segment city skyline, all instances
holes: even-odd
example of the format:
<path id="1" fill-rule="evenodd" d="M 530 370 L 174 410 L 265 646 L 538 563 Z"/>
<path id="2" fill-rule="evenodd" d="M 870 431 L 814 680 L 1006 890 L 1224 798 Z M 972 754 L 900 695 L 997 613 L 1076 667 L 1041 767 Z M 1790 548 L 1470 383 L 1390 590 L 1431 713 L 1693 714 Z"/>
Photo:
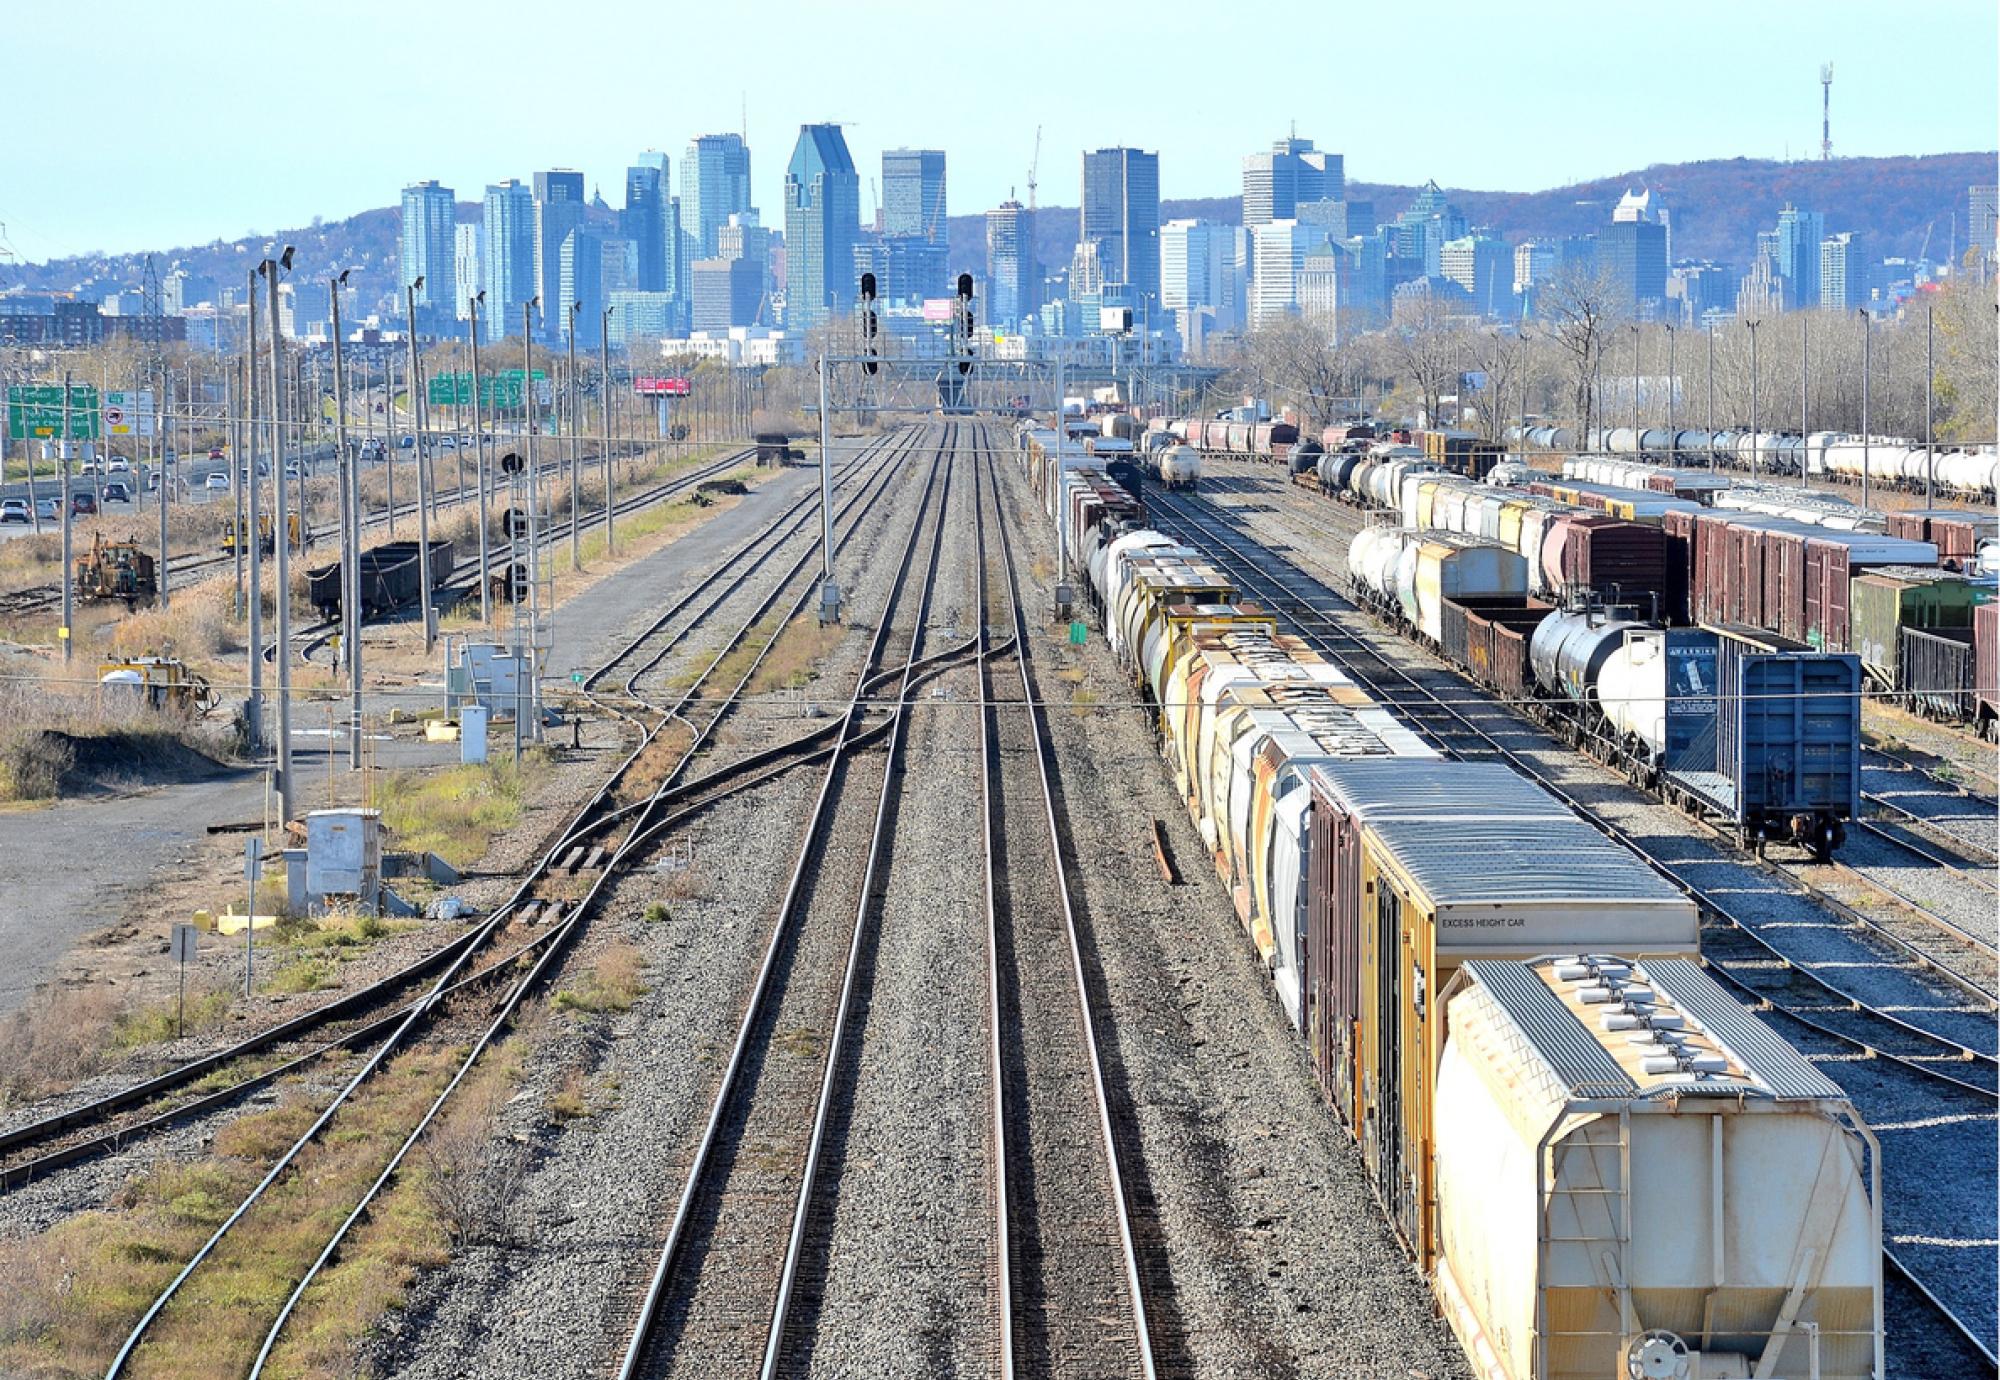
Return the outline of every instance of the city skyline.
<path id="1" fill-rule="evenodd" d="M 858 169 L 877 170 L 885 149 L 949 149 L 954 208 L 967 213 L 1026 198 L 1036 127 L 1040 124 L 1042 203 L 1065 203 L 1080 150 L 1129 145 L 1162 154 L 1162 198 L 1233 194 L 1243 157 L 1294 125 L 1346 155 L 1353 179 L 1527 191 L 1678 158 L 1817 154 L 1820 61 L 1834 61 L 1833 138 L 1835 156 L 1964 151 L 1990 144 L 2000 112 L 1988 70 L 1999 24 L 1991 7 L 1946 0 L 1906 20 L 1914 45 L 1880 43 L 1880 16 L 1861 23 L 1867 7 L 1838 1 L 1812 7 L 1810 30 L 1799 29 L 1804 5 L 1686 6 L 1675 19 L 1723 37 L 1665 87 L 1629 81 L 1627 56 L 1642 40 L 1639 20 L 1599 20 L 1572 33 L 1545 26 L 1505 26 L 1482 38 L 1481 60 L 1496 81 L 1528 71 L 1562 72 L 1562 82 L 1508 82 L 1508 118 L 1470 121 L 1446 103 L 1410 102 L 1393 122 L 1367 118 L 1362 86 L 1301 101 L 1298 83 L 1251 83 L 1226 102 L 1135 102 L 1116 108 L 994 63 L 994 90 L 1035 96 L 1011 105 L 1019 119 L 997 122 L 985 101 L 960 111 L 889 79 L 795 99 L 749 91 L 727 62 L 700 60 L 701 43 L 684 50 L 671 107 L 617 83 L 595 83 L 572 105 L 480 103 L 472 122 L 451 83 L 421 83 L 389 100 L 342 103 L 341 140 L 287 139 L 282 158 L 238 99 L 188 103 L 167 98 L 229 35 L 248 31 L 248 7 L 233 2 L 174 17 L 117 3 L 130 43 L 83 49 L 76 27 L 27 13 L 7 26 L 22 47 L 48 58 L 15 74 L 13 108 L 71 108 L 63 140 L 12 140 L 0 154 L 0 246 L 22 261 L 200 243 L 341 216 L 381 203 L 380 187 L 434 179 L 463 191 L 553 167 L 580 169 L 589 194 L 617 201 L 635 147 L 680 151 L 699 133 L 746 130 L 757 159 L 750 202 L 778 206 L 785 156 L 801 123 L 841 122 Z M 923 26 L 840 23 L 818 12 L 780 5 L 758 30 L 762 65 L 780 70 L 848 66 L 865 51 L 872 71 L 933 71 L 942 40 Z M 1302 5 L 1269 5 L 1246 30 L 1287 33 L 1287 52 L 1321 41 L 1396 56 L 1403 33 L 1384 15 L 1331 16 Z M 345 90 L 366 78 L 339 44 L 291 52 L 278 91 Z M 429 32 L 471 61 L 503 44 L 504 23 L 469 30 L 446 12 L 399 15 L 415 45 Z M 152 102 L 177 114 L 164 130 L 173 158 L 130 158 L 130 109 Z M 1189 37 L 1170 15 L 1135 32 L 1127 58 L 1138 75 Z M 62 74 L 73 57 L 122 94 L 102 109 L 63 101 Z M 1923 51 L 1926 85 L 1962 93 L 1951 101 L 1906 101 L 1901 49 Z M 79 160 L 112 162 L 117 175 L 80 182 Z M 1441 9 L 1439 25 L 1480 13 L 1468 5 Z M 310 99 L 284 99 L 293 130 Z M 1029 6 L 1027 20 L 1060 18 L 1054 7 Z"/>

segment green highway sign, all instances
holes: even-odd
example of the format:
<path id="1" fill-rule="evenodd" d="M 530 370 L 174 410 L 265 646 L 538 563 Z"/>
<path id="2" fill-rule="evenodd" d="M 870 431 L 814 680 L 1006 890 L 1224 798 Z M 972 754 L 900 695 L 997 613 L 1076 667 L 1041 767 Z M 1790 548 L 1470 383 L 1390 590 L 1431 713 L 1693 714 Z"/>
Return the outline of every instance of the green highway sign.
<path id="1" fill-rule="evenodd" d="M 481 406 L 515 410 L 522 406 L 522 371 L 517 369 L 481 375 L 479 393 Z M 470 371 L 450 371 L 433 377 L 428 381 L 427 394 L 429 406 L 470 406 L 473 400 Z M 535 370 L 534 377 L 539 384 L 546 379 L 545 371 Z M 546 395 L 546 389 L 537 388 L 538 399 Z"/>
<path id="2" fill-rule="evenodd" d="M 56 437 L 63 429 L 63 385 L 14 385 L 9 387 L 7 399 L 7 428 L 10 439 L 47 439 Z M 70 387 L 69 440 L 95 440 L 99 435 L 100 412 L 98 391 L 95 385 L 75 384 Z"/>

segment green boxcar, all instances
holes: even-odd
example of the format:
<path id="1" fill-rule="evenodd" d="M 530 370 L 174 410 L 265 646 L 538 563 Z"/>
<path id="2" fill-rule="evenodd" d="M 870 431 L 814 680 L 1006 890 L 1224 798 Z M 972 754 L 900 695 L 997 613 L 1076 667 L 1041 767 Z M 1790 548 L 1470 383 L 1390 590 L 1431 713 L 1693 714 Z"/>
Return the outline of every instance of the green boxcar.
<path id="1" fill-rule="evenodd" d="M 1995 583 L 1989 578 L 1973 578 L 1933 569 L 1913 567 L 1882 567 L 1854 577 L 1850 583 L 1850 646 L 1860 656 L 1866 677 L 1878 688 L 1894 689 L 1899 651 L 1898 628 L 1970 628 L 1974 608 L 1995 598 Z"/>

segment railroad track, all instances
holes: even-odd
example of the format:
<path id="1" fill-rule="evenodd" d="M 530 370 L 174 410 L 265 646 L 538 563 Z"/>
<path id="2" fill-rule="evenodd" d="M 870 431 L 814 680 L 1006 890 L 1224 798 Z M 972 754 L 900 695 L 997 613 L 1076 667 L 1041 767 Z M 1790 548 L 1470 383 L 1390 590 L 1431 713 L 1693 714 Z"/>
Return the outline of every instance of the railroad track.
<path id="1" fill-rule="evenodd" d="M 72 1163 L 129 1146 L 137 1139 L 231 1104 L 279 1078 L 298 1073 L 329 1054 L 383 1039 L 412 1008 L 405 995 L 489 937 L 490 922 L 378 981 L 208 1055 L 187 1062 L 121 1090 L 0 1133 L 0 1192 L 16 1188 Z M 730 593 L 736 591 L 785 542 L 815 523 L 817 494 L 801 497 L 741 545 L 594 674 L 595 682 L 636 658 L 656 664 Z M 551 872 L 631 813 L 624 807 L 605 807 L 601 792 L 572 818 L 548 853 L 530 871 L 530 880 Z M 890 469 L 886 460 L 867 471 L 858 463 L 838 482 L 870 484 L 877 495 Z M 194 1093 L 192 1086 L 254 1059 L 261 1067 L 215 1089 Z M 661 630 L 692 612 L 690 620 L 667 638 Z M 812 554 L 809 549 L 793 566 L 792 575 Z M 520 955 L 511 953 L 499 961 L 502 967 Z M 459 980 L 479 981 L 480 971 Z"/>
<path id="2" fill-rule="evenodd" d="M 1017 652 L 1006 669 L 984 644 L 993 617 L 982 619 L 981 771 L 992 1096 L 990 1142 L 996 1235 L 994 1265 L 1001 1375 L 1155 1376 L 1157 1369 L 1140 1242 L 1121 1161 L 1121 1132 L 1107 1085 L 1052 781 L 1052 746 L 1025 652 L 1029 642 L 1006 522 L 995 503 L 994 535 L 1004 580 L 1006 622 Z M 984 505 L 977 536 L 982 570 L 988 558 Z M 985 471 L 997 498 L 998 482 L 989 451 Z"/>
<path id="3" fill-rule="evenodd" d="M 1966 1110 L 1946 1112 L 1981 1151 L 1904 1159 L 1899 1180 L 1911 1190 L 1897 1199 L 1919 1220 L 1954 1223 L 1976 1243 L 2000 1239 L 1990 1177 L 1996 1119 L 1995 1056 L 1870 1004 L 1778 949 L 1743 899 L 1690 884 L 1650 841 L 1634 838 L 1563 787 L 1548 772 L 1466 716 L 1458 695 L 1441 696 L 1331 615 L 1352 606 L 1287 560 L 1277 572 L 1212 507 L 1148 488 L 1148 514 L 1159 529 L 1205 551 L 1282 624 L 1317 647 L 1449 753 L 1507 761 L 1612 837 L 1620 838 L 1696 900 L 1711 919 L 1703 943 L 1706 966 L 1752 1006 L 1811 1035 L 1870 1122 L 1897 1125 L 1930 1115 L 1923 1109 L 1940 1101 Z M 1990 1275 L 1966 1289 L 1958 1273 L 1940 1270 L 1921 1281 L 1937 1296 L 1954 1330 L 1988 1348 L 1996 1325 Z M 1972 1164 L 1984 1194 L 1945 1200 L 1944 1165 L 1960 1172 Z M 1814 995 L 1787 999 L 1772 975 L 1785 984 L 1804 982 Z M 1886 1087 L 1867 1084 L 1858 1071 L 1889 1068 Z M 1718 951 L 1730 943 L 1744 946 L 1727 955 Z M 1891 980 L 1874 956 L 1881 982 Z"/>
<path id="4" fill-rule="evenodd" d="M 545 931 L 531 944 L 533 963 L 504 965 L 515 980 L 476 1013 L 444 1004 L 444 998 L 466 957 L 457 959 L 302 1134 L 145 1311 L 108 1369 L 107 1380 L 122 1373 L 182 1289 L 213 1255 L 231 1229 L 249 1213 L 393 1054 L 416 1046 L 419 1026 L 435 1025 L 423 1035 L 436 1047 L 476 1031 L 446 1084 L 297 1283 L 270 1326 L 250 1373 L 261 1376 L 299 1302 L 487 1048 L 504 1034 L 523 1001 L 551 975 L 617 872 L 668 831 L 716 800 L 769 780 L 770 772 L 754 772 L 703 799 L 692 798 L 690 789 L 673 785 L 681 768 L 638 801 L 619 804 L 614 790 L 664 727 L 700 692 L 716 663 L 710 663 L 597 792 L 506 904 L 484 923 L 480 932 L 490 936 L 504 919 L 533 915 Z M 571 902 L 548 902 L 530 895 L 536 883 L 558 869 L 591 874 L 583 896 Z M 601 816 L 624 826 L 617 843 L 592 848 L 580 868 L 574 860 L 578 843 Z M 768 648 L 766 643 L 721 701 L 725 707 L 738 703 Z M 737 633 L 730 645 L 739 645 L 783 588 L 781 583 Z M 801 590 L 793 608 L 802 608 L 812 592 L 809 584 Z M 648 634 L 642 634 L 610 663 L 619 663 Z M 698 748 L 690 745 L 682 757 L 682 767 Z M 877 472 L 876 495 L 888 487 Z"/>
<path id="5" fill-rule="evenodd" d="M 737 1374 L 774 1375 L 783 1361 L 835 1082 L 842 1068 L 858 967 L 868 939 L 913 685 L 927 660 L 925 626 L 946 523 L 946 502 L 932 502 L 942 472 L 948 496 L 954 438 L 948 429 L 932 455 L 919 501 L 837 736 L 702 1130 L 679 1166 L 682 1187 L 650 1274 L 637 1298 L 616 1372 L 622 1378 L 673 1372 L 684 1357 Z M 873 695 L 892 685 L 885 707 L 887 752 L 865 758 L 859 750 Z M 897 613 L 912 591 L 912 571 L 921 571 L 913 617 Z M 858 878 L 848 882 L 837 870 L 863 858 Z"/>

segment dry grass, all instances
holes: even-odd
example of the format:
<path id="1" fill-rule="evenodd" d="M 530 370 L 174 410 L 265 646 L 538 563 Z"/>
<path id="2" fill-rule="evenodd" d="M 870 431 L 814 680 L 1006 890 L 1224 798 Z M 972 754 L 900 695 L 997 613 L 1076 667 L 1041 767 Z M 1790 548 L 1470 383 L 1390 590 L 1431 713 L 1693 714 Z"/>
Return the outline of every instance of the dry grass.
<path id="1" fill-rule="evenodd" d="M 0 682 L 0 802 L 44 800 L 58 796 L 77 760 L 77 745 L 93 739 L 115 744 L 115 757 L 132 764 L 136 776 L 187 747 L 209 755 L 225 755 L 233 745 L 220 728 L 178 713 L 153 710 L 123 695 L 30 681 Z"/>
<path id="2" fill-rule="evenodd" d="M 816 616 L 800 616 L 784 629 L 748 686 L 750 693 L 757 694 L 782 689 L 801 689 L 819 677 L 821 665 L 839 645 L 846 632 L 845 625 L 820 625 Z"/>
<path id="3" fill-rule="evenodd" d="M 482 857 L 494 836 L 514 827 L 521 817 L 525 770 L 498 756 L 484 764 L 454 766 L 432 771 L 400 771 L 387 774 L 376 789 L 383 822 L 399 849 L 434 852 L 460 870 Z"/>
<path id="4" fill-rule="evenodd" d="M 676 719 L 662 728 L 639 754 L 617 783 L 613 793 L 618 802 L 628 804 L 651 797 L 678 764 L 693 740 L 694 732 L 685 722 Z"/>
<path id="5" fill-rule="evenodd" d="M 644 958 L 637 946 L 620 943 L 608 948 L 593 967 L 577 983 L 558 992 L 551 1000 L 555 1010 L 588 1013 L 627 1012 L 647 989 L 643 981 Z"/>

